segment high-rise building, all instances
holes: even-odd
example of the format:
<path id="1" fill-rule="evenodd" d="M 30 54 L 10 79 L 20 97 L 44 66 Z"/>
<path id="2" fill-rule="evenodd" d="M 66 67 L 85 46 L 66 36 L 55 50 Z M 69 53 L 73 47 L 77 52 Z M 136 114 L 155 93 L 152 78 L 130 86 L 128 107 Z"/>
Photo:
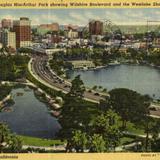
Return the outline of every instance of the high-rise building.
<path id="1" fill-rule="evenodd" d="M 103 22 L 96 20 L 92 20 L 94 21 L 90 21 L 89 24 L 89 33 L 92 35 L 102 35 L 103 33 Z"/>
<path id="2" fill-rule="evenodd" d="M 13 21 L 13 31 L 16 32 L 16 46 L 17 48 L 29 46 L 31 45 L 31 21 L 28 19 L 30 18 L 22 17 L 21 16 L 20 20 Z"/>
<path id="3" fill-rule="evenodd" d="M 1 24 L 2 28 L 11 28 L 12 26 L 12 21 L 9 19 L 2 19 Z"/>
<path id="4" fill-rule="evenodd" d="M 14 49 L 15 51 L 16 47 L 16 36 L 15 32 L 12 32 L 7 29 L 4 29 L 1 34 L 1 41 L 3 45 L 3 46 Z"/>

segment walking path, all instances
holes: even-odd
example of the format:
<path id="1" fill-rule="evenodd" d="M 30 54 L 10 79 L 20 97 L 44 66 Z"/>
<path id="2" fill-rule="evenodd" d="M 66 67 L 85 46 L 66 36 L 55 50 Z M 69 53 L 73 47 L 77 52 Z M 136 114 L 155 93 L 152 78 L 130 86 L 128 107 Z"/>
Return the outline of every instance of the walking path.
<path id="1" fill-rule="evenodd" d="M 136 148 L 137 145 L 141 145 L 141 142 L 135 142 L 125 145 L 119 146 L 115 148 L 115 151 L 125 151 L 125 150 L 135 146 Z"/>
<path id="2" fill-rule="evenodd" d="M 23 145 L 22 148 L 23 149 L 31 148 L 36 149 L 41 149 L 47 151 L 65 151 L 65 145 L 61 145 L 49 147 L 39 146 L 33 146 L 27 145 Z"/>
<path id="3" fill-rule="evenodd" d="M 3 104 L 12 97 L 11 96 L 10 94 L 8 95 L 4 98 L 4 99 L 0 101 L 0 107 L 3 107 Z"/>

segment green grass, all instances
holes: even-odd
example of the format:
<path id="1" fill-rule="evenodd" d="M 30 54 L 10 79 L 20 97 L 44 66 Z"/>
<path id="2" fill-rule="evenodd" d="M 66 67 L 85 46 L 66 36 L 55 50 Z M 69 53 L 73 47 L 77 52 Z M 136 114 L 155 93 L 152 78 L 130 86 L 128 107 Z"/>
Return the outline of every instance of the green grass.
<path id="1" fill-rule="evenodd" d="M 66 142 L 62 142 L 59 140 L 45 139 L 33 137 L 19 135 L 17 136 L 22 140 L 22 144 L 24 145 L 39 146 L 43 146 L 47 147 L 55 145 L 62 145 Z"/>
<path id="2" fill-rule="evenodd" d="M 133 123 L 127 122 L 127 126 L 126 130 L 132 133 L 144 135 L 142 134 L 146 134 L 144 132 L 144 129 L 139 128 L 141 127 L 136 127 Z"/>
<path id="3" fill-rule="evenodd" d="M 122 137 L 120 140 L 120 145 L 129 144 L 127 143 L 132 143 L 135 139 L 134 138 L 126 137 Z"/>

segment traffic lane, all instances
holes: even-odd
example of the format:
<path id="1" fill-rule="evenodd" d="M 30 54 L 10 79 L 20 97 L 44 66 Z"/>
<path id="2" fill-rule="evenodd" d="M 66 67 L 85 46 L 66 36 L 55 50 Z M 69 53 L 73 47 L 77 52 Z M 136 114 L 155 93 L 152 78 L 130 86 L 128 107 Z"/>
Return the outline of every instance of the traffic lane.
<path id="1" fill-rule="evenodd" d="M 45 63 L 45 61 L 43 61 L 48 59 L 46 58 L 36 58 L 34 67 L 39 74 L 38 76 L 40 76 L 43 80 L 47 81 L 50 85 L 56 86 L 55 87 L 63 90 L 67 92 L 71 91 L 70 90 L 70 86 L 67 85 L 69 84 L 61 84 L 58 82 L 56 82 L 57 78 L 54 76 L 52 74 L 49 70 L 46 70 Z M 85 91 L 84 96 L 86 98 L 91 99 L 97 101 L 99 101 L 100 99 L 104 99 L 100 96 L 94 95 L 94 93 L 92 93 Z"/>
<path id="2" fill-rule="evenodd" d="M 46 70 L 45 66 L 44 68 L 45 65 L 42 61 L 39 63 L 43 63 L 41 64 L 42 68 L 40 69 L 44 71 L 42 72 L 44 72 L 47 74 L 49 74 L 47 77 L 48 79 L 48 81 L 50 81 L 52 85 L 55 85 L 60 88 L 64 90 L 69 92 L 70 90 L 70 86 L 69 85 L 64 83 L 65 84 L 59 84 L 59 81 L 58 83 L 54 83 L 50 78 L 51 78 L 52 74 L 48 69 L 47 72 L 47 73 L 46 72 L 45 69 Z M 84 97 L 98 101 L 101 99 L 102 99 L 102 97 L 95 95 L 93 94 L 95 93 L 91 93 L 86 91 L 85 90 Z M 43 73 L 41 74 L 43 77 Z M 40 65 L 40 64 L 38 65 L 39 67 Z M 66 87 L 67 86 L 69 87 Z"/>
<path id="3" fill-rule="evenodd" d="M 43 72 L 45 71 L 42 71 L 39 67 L 39 65 L 36 65 L 34 62 L 34 69 L 38 77 L 39 77 L 43 80 L 50 84 L 51 85 L 56 87 L 57 88 L 63 89 L 63 86 L 61 85 L 57 82 L 56 83 L 56 79 L 51 79 L 51 77 L 47 74 Z M 64 90 L 69 92 L 69 89 L 65 88 Z"/>

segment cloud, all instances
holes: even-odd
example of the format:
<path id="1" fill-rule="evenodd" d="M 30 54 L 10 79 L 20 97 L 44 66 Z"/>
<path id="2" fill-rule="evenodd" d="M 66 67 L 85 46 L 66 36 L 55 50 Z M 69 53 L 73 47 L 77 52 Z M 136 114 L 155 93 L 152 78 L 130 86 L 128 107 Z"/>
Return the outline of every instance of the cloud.
<path id="1" fill-rule="evenodd" d="M 95 13 L 90 11 L 86 11 L 85 13 L 84 11 L 84 15 L 88 20 L 91 19 L 102 19 L 99 15 Z"/>
<path id="2" fill-rule="evenodd" d="M 24 16 L 29 17 L 31 20 L 33 25 L 37 24 L 50 23 L 56 22 L 60 24 L 68 24 L 83 25 L 87 25 L 88 21 L 92 19 L 108 19 L 117 24 L 146 24 L 147 19 L 148 20 L 158 20 L 160 15 L 160 13 L 159 9 L 151 9 L 147 8 L 149 9 L 58 9 L 54 10 L 42 9 L 21 9 L 14 11 L 16 10 L 0 10 L 1 19 L 4 18 L 15 19 L 19 19 L 19 17 Z"/>
<path id="3" fill-rule="evenodd" d="M 8 15 L 4 15 L 3 14 L 2 19 L 13 19 L 14 20 L 18 18 L 18 17 L 13 15 L 7 14 Z"/>
<path id="4" fill-rule="evenodd" d="M 70 18 L 72 18 L 76 20 L 77 21 L 83 21 L 81 22 L 85 21 L 85 17 L 81 14 L 76 13 L 74 12 L 70 12 L 69 14 Z"/>
<path id="5" fill-rule="evenodd" d="M 106 11 L 106 17 L 108 17 L 113 21 L 118 24 L 123 24 L 127 25 L 125 24 L 134 25 L 139 25 L 141 24 L 146 25 L 147 20 L 153 19 L 153 18 L 152 14 L 148 11 L 141 9 L 142 10 L 132 9 L 124 9 L 124 10 L 120 12 L 118 11 L 112 12 Z"/>

